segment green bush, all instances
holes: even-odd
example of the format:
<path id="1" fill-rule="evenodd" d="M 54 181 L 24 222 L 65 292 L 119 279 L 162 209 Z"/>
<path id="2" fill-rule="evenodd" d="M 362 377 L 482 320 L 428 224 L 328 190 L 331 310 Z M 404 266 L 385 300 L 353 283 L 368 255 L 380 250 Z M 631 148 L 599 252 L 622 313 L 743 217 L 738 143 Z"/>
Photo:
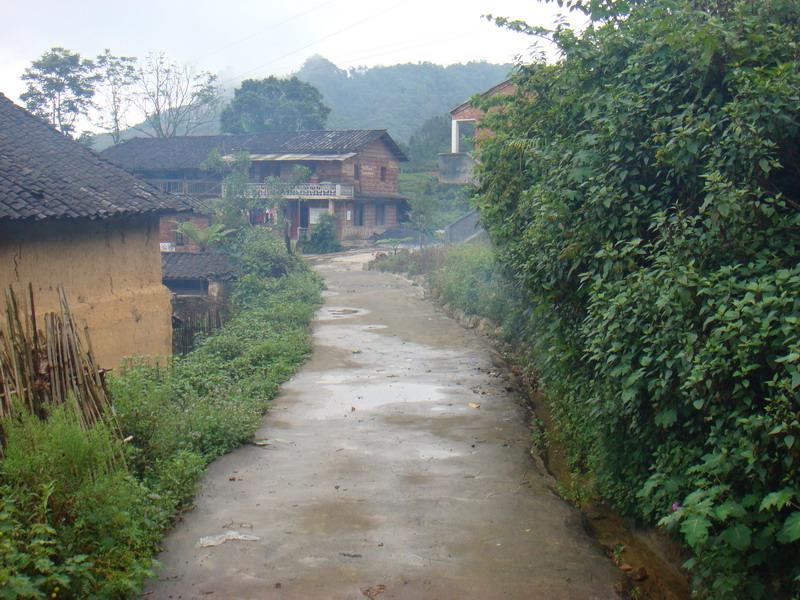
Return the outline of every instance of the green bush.
<path id="1" fill-rule="evenodd" d="M 621 1 L 572 2 L 593 18 L 580 34 L 565 27 L 551 33 L 564 58 L 556 65 L 522 64 L 515 79 L 519 94 L 484 102 L 504 106 L 484 119 L 494 136 L 481 145 L 479 205 L 502 266 L 526 302 L 526 316 L 518 331 L 547 389 L 562 435 L 569 443 L 572 468 L 592 476 L 602 496 L 629 515 L 671 528 L 694 553 L 688 563 L 699 598 L 788 598 L 800 594 L 800 266 L 800 176 L 797 159 L 800 148 L 800 4 L 789 0 Z M 521 23 L 507 23 L 512 28 L 530 30 Z"/>
<path id="2" fill-rule="evenodd" d="M 342 249 L 339 239 L 337 228 L 338 227 L 336 217 L 330 213 L 326 213 L 321 215 L 318 223 L 313 227 L 309 239 L 302 244 L 302 251 L 308 253 L 328 253 L 337 252 Z"/>
<path id="3" fill-rule="evenodd" d="M 70 405 L 54 408 L 46 422 L 21 410 L 17 418 L 3 420 L 6 443 L 0 469 L 3 484 L 0 494 L 0 587 L 12 597 L 124 597 L 134 592 L 149 573 L 152 565 L 151 555 L 156 539 L 148 523 L 152 512 L 146 489 L 129 474 L 125 467 L 119 440 L 102 421 L 85 431 L 81 428 L 80 419 Z"/>

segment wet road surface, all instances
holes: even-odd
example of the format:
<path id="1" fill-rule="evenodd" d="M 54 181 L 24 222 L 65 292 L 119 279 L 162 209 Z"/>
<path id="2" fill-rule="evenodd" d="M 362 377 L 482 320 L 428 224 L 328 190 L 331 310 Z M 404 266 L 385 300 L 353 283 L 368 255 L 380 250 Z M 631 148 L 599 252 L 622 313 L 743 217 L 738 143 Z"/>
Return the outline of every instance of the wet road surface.
<path id="1" fill-rule="evenodd" d="M 421 298 L 420 290 L 398 276 L 361 270 L 366 253 L 317 260 L 316 267 L 327 282 L 326 301 L 314 324 L 315 349 L 311 359 L 277 397 L 256 438 L 270 440 L 267 446 L 247 445 L 213 463 L 202 482 L 195 509 L 167 536 L 159 577 L 147 587 L 146 598 L 336 599 L 491 600 L 497 599 L 612 600 L 617 571 L 582 529 L 578 512 L 554 495 L 552 478 L 527 454 L 529 441 L 522 410 L 501 374 L 494 369 L 487 344 Z M 231 540 L 215 546 L 200 546 L 200 539 L 229 531 L 254 536 L 259 540 Z"/>

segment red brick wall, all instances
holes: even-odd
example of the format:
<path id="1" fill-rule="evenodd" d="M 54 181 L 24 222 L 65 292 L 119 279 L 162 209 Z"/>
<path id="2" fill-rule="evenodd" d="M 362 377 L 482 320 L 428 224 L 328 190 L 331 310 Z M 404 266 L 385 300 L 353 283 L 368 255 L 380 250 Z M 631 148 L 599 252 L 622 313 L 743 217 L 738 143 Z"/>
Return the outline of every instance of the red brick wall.
<path id="1" fill-rule="evenodd" d="M 185 221 L 190 221 L 200 228 L 205 228 L 209 226 L 210 222 L 210 217 L 188 213 L 172 213 L 161 216 L 159 224 L 159 243 L 176 243 L 177 239 L 177 235 L 174 230 L 178 227 L 178 223 Z M 185 244 L 180 246 L 176 246 L 176 250 L 184 252 L 199 252 L 199 247 L 184 237 Z"/>
<path id="2" fill-rule="evenodd" d="M 452 120 L 473 120 L 480 121 L 484 115 L 482 110 L 472 106 L 467 102 L 454 109 L 450 112 Z M 510 81 L 506 81 L 483 93 L 491 97 L 511 95 L 516 94 L 516 86 Z M 477 126 L 475 134 L 476 141 L 482 141 L 492 136 L 492 131 Z M 497 110 L 497 108 L 493 108 L 489 111 Z"/>
<path id="3" fill-rule="evenodd" d="M 451 114 L 452 120 L 467 120 L 471 119 L 478 120 L 483 117 L 483 111 L 479 108 L 467 104 L 457 108 Z"/>

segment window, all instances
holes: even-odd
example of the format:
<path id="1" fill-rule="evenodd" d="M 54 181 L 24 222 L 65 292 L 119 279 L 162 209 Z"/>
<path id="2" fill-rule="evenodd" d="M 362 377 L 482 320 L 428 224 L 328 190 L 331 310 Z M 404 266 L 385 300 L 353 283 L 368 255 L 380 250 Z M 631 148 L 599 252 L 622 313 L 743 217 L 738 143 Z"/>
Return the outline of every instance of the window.
<path id="1" fill-rule="evenodd" d="M 354 179 L 356 180 L 360 180 L 361 174 L 360 164 L 356 163 L 354 166 Z"/>
<path id="2" fill-rule="evenodd" d="M 175 246 L 177 247 L 186 246 L 186 240 L 184 234 L 179 230 L 182 223 L 186 221 L 185 217 L 172 222 L 175 228 L 174 231 Z"/>
<path id="3" fill-rule="evenodd" d="M 384 183 L 387 179 L 387 169 L 385 166 L 381 166 L 383 167 L 380 167 L 380 180 Z"/>
<path id="4" fill-rule="evenodd" d="M 375 205 L 375 225 L 384 225 L 385 221 L 385 205 L 381 203 Z"/>
<path id="5" fill-rule="evenodd" d="M 359 227 L 364 226 L 364 204 L 355 204 L 354 207 L 354 226 Z"/>

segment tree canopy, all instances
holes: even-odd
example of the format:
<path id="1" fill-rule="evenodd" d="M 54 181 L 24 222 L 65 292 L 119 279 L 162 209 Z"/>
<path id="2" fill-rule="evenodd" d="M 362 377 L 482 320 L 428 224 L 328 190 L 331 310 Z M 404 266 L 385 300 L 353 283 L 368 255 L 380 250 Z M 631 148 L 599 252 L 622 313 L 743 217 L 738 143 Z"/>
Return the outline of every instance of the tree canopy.
<path id="1" fill-rule="evenodd" d="M 604 498 L 634 517 L 671 528 L 694 553 L 688 566 L 699 598 L 794 598 L 800 591 L 800 303 L 800 67 L 800 4 L 793 0 L 640 0 L 634 1 L 584 0 L 571 2 L 593 18 L 581 33 L 564 26 L 550 33 L 562 55 L 559 64 L 522 64 L 516 75 L 517 95 L 484 101 L 484 109 L 503 104 L 483 120 L 495 136 L 480 145 L 480 208 L 501 262 L 519 290 L 525 323 L 519 327 L 553 404 L 553 413 L 570 447 L 572 469 L 591 478 Z"/>
<path id="2" fill-rule="evenodd" d="M 216 76 L 206 71 L 198 71 L 190 65 L 177 63 L 162 52 L 149 53 L 136 69 L 134 103 L 144 117 L 144 122 L 134 128 L 147 136 L 163 138 L 190 135 L 207 124 L 215 122 L 218 118 L 219 91 L 216 85 Z"/>
<path id="3" fill-rule="evenodd" d="M 92 60 L 83 59 L 79 54 L 60 47 L 53 47 L 32 63 L 22 76 L 22 80 L 26 82 L 26 91 L 20 96 L 29 110 L 49 123 L 65 135 L 74 135 L 76 122 L 81 117 L 87 115 L 93 104 L 92 99 L 94 95 L 97 78 Z"/>
<path id="4" fill-rule="evenodd" d="M 101 103 L 97 105 L 100 114 L 96 120 L 97 126 L 106 131 L 111 135 L 114 144 L 120 143 L 121 131 L 127 126 L 126 115 L 132 103 L 132 88 L 136 80 L 136 61 L 135 57 L 115 56 L 107 48 L 103 54 L 98 55 L 95 61 L 96 65 L 98 82 L 97 93 L 101 98 Z"/>
<path id="5" fill-rule="evenodd" d="M 322 95 L 313 85 L 304 82 L 295 77 L 283 79 L 272 76 L 264 79 L 250 79 L 243 81 L 240 87 L 235 90 L 233 99 L 221 113 L 221 130 L 226 133 L 253 133 L 267 131 L 291 131 L 324 129 L 330 109 L 323 103 Z"/>

